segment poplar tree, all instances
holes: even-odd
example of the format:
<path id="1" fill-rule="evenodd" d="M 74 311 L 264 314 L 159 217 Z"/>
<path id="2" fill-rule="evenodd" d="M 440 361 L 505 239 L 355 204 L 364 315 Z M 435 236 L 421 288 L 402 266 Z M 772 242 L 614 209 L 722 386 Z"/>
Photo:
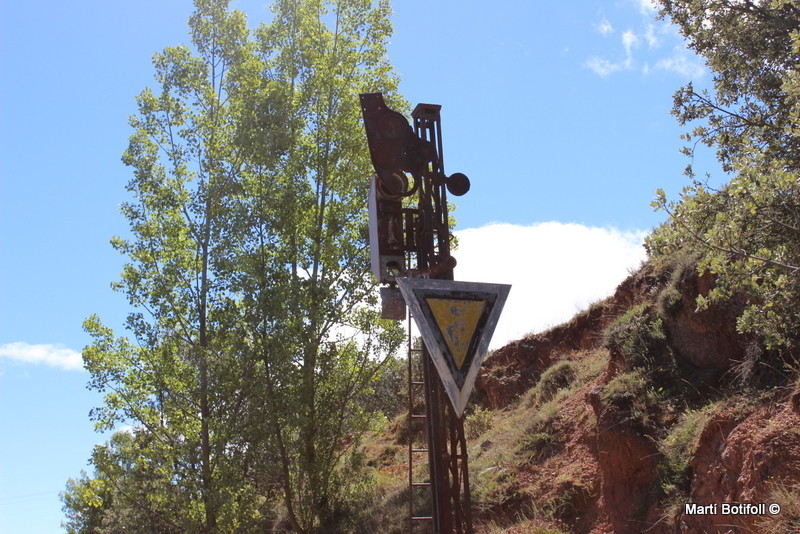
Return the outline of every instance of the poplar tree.
<path id="1" fill-rule="evenodd" d="M 243 12 L 229 10 L 228 0 L 197 0 L 190 20 L 191 46 L 171 47 L 154 56 L 156 86 L 137 97 L 138 113 L 129 120 L 134 131 L 122 160 L 134 171 L 122 210 L 130 225 L 130 238 L 113 238 L 112 245 L 129 259 L 115 289 L 125 295 L 133 309 L 126 322 L 130 337 L 118 336 L 93 315 L 83 325 L 94 340 L 83 352 L 91 388 L 105 392 L 105 404 L 91 413 L 100 431 L 130 424 L 129 437 L 119 435 L 93 452 L 94 476 L 71 480 L 64 495 L 69 532 L 260 532 L 279 519 L 278 507 L 295 532 L 337 532 L 362 481 L 352 446 L 368 426 L 371 408 L 363 404 L 382 361 L 401 341 L 399 329 L 379 319 L 368 262 L 365 210 L 371 165 L 360 120 L 358 93 L 383 91 L 401 107 L 385 47 L 391 32 L 389 4 L 384 0 L 277 0 L 273 6 L 273 21 L 250 32 Z"/>

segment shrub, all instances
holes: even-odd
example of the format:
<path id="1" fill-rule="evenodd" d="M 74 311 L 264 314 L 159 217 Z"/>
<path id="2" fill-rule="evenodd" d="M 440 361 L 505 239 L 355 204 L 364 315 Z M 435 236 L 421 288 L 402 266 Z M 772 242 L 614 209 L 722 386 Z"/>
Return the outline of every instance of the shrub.
<path id="1" fill-rule="evenodd" d="M 546 403 L 553 399 L 560 390 L 569 388 L 578 376 L 578 363 L 564 360 L 553 365 L 543 372 L 535 386 L 526 397 L 526 404 L 529 406 Z"/>
<path id="2" fill-rule="evenodd" d="M 659 466 L 659 472 L 662 489 L 665 493 L 670 493 L 672 487 L 682 490 L 686 490 L 691 479 L 691 473 L 690 462 L 696 450 L 699 436 L 710 416 L 711 410 L 707 408 L 700 410 L 688 410 L 681 417 L 677 424 L 673 426 L 669 433 L 659 444 L 659 450 L 662 456 Z"/>
<path id="3" fill-rule="evenodd" d="M 661 318 L 654 318 L 647 305 L 644 303 L 631 308 L 623 315 L 610 324 L 605 331 L 605 345 L 609 350 L 617 352 L 623 356 L 628 369 L 639 367 L 651 367 L 667 353 L 666 336 Z"/>
<path id="4" fill-rule="evenodd" d="M 634 401 L 633 400 L 644 396 L 648 383 L 646 378 L 641 371 L 636 370 L 629 372 L 621 373 L 610 380 L 605 386 L 602 391 L 602 397 L 604 404 L 617 404 Z"/>
<path id="5" fill-rule="evenodd" d="M 558 437 L 554 432 L 544 431 L 534 432 L 525 435 L 522 441 L 522 449 L 527 455 L 527 459 L 526 463 L 535 463 L 546 459 L 554 454 L 557 450 L 559 443 Z"/>
<path id="6" fill-rule="evenodd" d="M 475 406 L 473 410 L 465 420 L 465 433 L 467 439 L 476 439 L 490 429 L 492 425 L 493 413 L 491 410 L 485 409 L 479 406 Z"/>
<path id="7" fill-rule="evenodd" d="M 556 390 L 553 397 L 547 402 L 543 404 L 535 411 L 525 432 L 519 440 L 519 452 L 528 464 L 544 460 L 556 453 L 561 445 L 560 433 L 557 427 L 560 415 L 560 404 L 566 394 L 563 390 Z"/>
<path id="8" fill-rule="evenodd" d="M 372 387 L 372 392 L 365 401 L 377 411 L 382 412 L 389 420 L 408 409 L 407 377 L 408 373 L 408 363 L 405 358 L 393 356 L 384 363 L 376 375 Z"/>
<path id="9" fill-rule="evenodd" d="M 641 369 L 619 374 L 609 381 L 603 389 L 602 394 L 603 404 L 629 409 L 631 418 L 643 424 L 647 424 L 650 420 L 651 408 L 659 405 L 659 412 L 663 411 L 664 392 L 663 388 L 653 388 L 646 374 Z"/>
<path id="10" fill-rule="evenodd" d="M 683 297 L 679 288 L 674 285 L 667 285 L 659 294 L 656 300 L 656 306 L 659 316 L 665 318 L 674 315 L 680 307 Z"/>

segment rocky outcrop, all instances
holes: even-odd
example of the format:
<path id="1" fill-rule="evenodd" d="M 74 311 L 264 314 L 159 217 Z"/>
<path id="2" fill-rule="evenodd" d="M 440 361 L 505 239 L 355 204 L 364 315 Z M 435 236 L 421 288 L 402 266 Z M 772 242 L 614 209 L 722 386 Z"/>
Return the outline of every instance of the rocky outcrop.
<path id="1" fill-rule="evenodd" d="M 726 413 L 713 418 L 705 425 L 691 463 L 694 473 L 688 502 L 704 505 L 719 505 L 708 510 L 716 513 L 690 515 L 682 512 L 679 519 L 680 532 L 692 533 L 763 532 L 763 523 L 780 516 L 780 512 L 773 513 L 768 509 L 761 510 L 753 506 L 776 504 L 775 492 L 782 487 L 800 491 L 800 415 L 788 403 L 781 405 L 760 405 L 744 418 L 741 413 Z M 735 513 L 723 514 L 722 504 L 743 505 L 732 509 Z"/>
<path id="2" fill-rule="evenodd" d="M 674 304 L 672 309 L 663 314 L 664 324 L 671 346 L 679 356 L 699 368 L 719 371 L 721 376 L 735 362 L 745 361 L 748 345 L 748 339 L 738 333 L 735 327 L 737 318 L 743 310 L 744 302 L 742 298 L 734 298 L 726 302 L 716 304 L 702 311 L 696 311 L 696 300 L 698 295 L 707 296 L 714 283 L 713 277 L 709 272 L 700 276 L 693 269 L 682 276 L 679 282 L 680 299 Z"/>
<path id="3" fill-rule="evenodd" d="M 597 386 L 590 391 L 588 398 L 597 419 L 596 446 L 595 452 L 601 479 L 601 503 L 613 532 L 620 534 L 632 534 L 641 532 L 643 522 L 641 521 L 648 506 L 648 500 L 657 477 L 658 450 L 650 433 L 631 416 L 629 407 L 603 402 L 601 396 L 601 387 Z"/>

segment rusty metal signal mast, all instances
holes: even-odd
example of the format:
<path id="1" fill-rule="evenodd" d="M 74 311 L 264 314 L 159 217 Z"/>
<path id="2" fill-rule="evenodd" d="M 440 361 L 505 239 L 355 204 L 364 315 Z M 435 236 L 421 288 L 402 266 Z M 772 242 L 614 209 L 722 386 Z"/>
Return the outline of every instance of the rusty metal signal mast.
<path id="1" fill-rule="evenodd" d="M 387 107 L 380 92 L 360 95 L 363 116 L 374 172 L 370 194 L 370 243 L 373 271 L 381 284 L 383 316 L 392 319 L 406 319 L 405 302 L 397 285 L 400 277 L 414 277 L 451 281 L 456 262 L 450 253 L 450 235 L 448 223 L 447 192 L 459 197 L 469 191 L 470 182 L 464 174 L 456 173 L 448 177 L 444 172 L 439 105 L 420 104 L 413 110 L 413 129 L 403 115 Z M 464 433 L 464 420 L 448 400 L 427 348 L 415 349 L 411 346 L 409 317 L 409 427 L 416 420 L 424 420 L 427 433 L 427 448 L 415 448 L 413 436 L 409 441 L 409 532 L 429 532 L 433 534 L 473 534 L 466 441 Z M 426 454 L 428 458 L 429 481 L 414 481 L 414 457 Z M 423 513 L 415 510 L 415 492 L 430 490 L 431 512 Z M 424 396 L 425 414 L 414 414 L 413 394 Z M 422 369 L 422 377 L 415 377 L 414 353 Z M 415 195 L 417 207 L 409 207 Z"/>

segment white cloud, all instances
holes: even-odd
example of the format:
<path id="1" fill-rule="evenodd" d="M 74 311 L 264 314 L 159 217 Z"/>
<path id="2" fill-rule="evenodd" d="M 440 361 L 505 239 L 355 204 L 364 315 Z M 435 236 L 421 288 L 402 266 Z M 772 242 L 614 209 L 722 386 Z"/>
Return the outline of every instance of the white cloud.
<path id="1" fill-rule="evenodd" d="M 564 322 L 596 301 L 611 295 L 618 284 L 646 258 L 642 244 L 646 232 L 624 232 L 611 228 L 588 227 L 583 225 L 547 222 L 526 226 L 494 224 L 479 228 L 458 231 L 459 248 L 453 253 L 459 263 L 455 270 L 456 280 L 512 284 L 510 294 L 491 344 L 493 349 L 533 332 L 539 332 Z"/>
<path id="2" fill-rule="evenodd" d="M 647 42 L 649 48 L 657 48 L 660 44 L 660 40 L 656 33 L 656 26 L 651 23 L 647 25 L 644 35 L 644 37 Z M 662 28 L 664 27 L 662 24 Z"/>
<path id="3" fill-rule="evenodd" d="M 636 0 L 638 4 L 639 8 L 641 14 L 648 16 L 654 15 L 657 10 L 656 0 Z"/>
<path id="4" fill-rule="evenodd" d="M 613 27 L 609 21 L 604 17 L 603 17 L 600 22 L 595 25 L 597 30 L 601 35 L 606 36 L 610 34 L 614 31 Z"/>
<path id="5" fill-rule="evenodd" d="M 633 66 L 633 49 L 639 45 L 639 37 L 631 30 L 627 30 L 622 35 L 621 39 L 625 52 L 625 59 L 620 62 L 613 62 L 604 58 L 593 56 L 586 61 L 585 66 L 597 74 L 604 77 L 621 70 L 630 70 Z"/>
<path id="6" fill-rule="evenodd" d="M 707 71 L 702 59 L 688 49 L 682 37 L 668 24 L 656 25 L 648 24 L 643 32 L 637 33 L 630 29 L 622 33 L 621 40 L 625 55 L 624 59 L 615 62 L 599 56 L 592 56 L 583 64 L 599 76 L 605 77 L 620 71 L 633 69 L 635 64 L 634 57 L 634 49 L 638 48 L 643 42 L 647 44 L 648 49 L 655 51 L 662 47 L 662 37 L 676 43 L 670 56 L 657 59 L 650 56 L 650 61 L 645 60 L 642 70 L 643 74 L 648 75 L 654 70 L 659 70 L 676 74 L 686 78 L 695 79 L 702 77 Z"/>
<path id="7" fill-rule="evenodd" d="M 626 55 L 630 57 L 632 54 L 632 49 L 638 45 L 639 39 L 636 35 L 632 30 L 626 30 L 622 35 L 622 42 L 626 52 Z"/>
<path id="8" fill-rule="evenodd" d="M 80 353 L 62 346 L 57 345 L 43 344 L 33 345 L 22 342 L 16 342 L 0 345 L 0 358 L 5 358 L 14 361 L 25 363 L 42 364 L 66 370 L 79 370 L 83 369 L 83 361 Z"/>
<path id="9" fill-rule="evenodd" d="M 694 79 L 702 77 L 705 72 L 705 67 L 701 59 L 691 53 L 683 47 L 676 47 L 672 56 L 668 58 L 661 59 L 655 64 L 655 68 L 679 74 L 686 77 Z"/>
<path id="10" fill-rule="evenodd" d="M 594 57 L 589 58 L 584 65 L 600 76 L 604 77 L 620 70 L 625 66 L 621 63 L 615 63 L 608 60 L 607 59 L 594 56 Z"/>
<path id="11" fill-rule="evenodd" d="M 657 70 L 677 74 L 685 78 L 700 78 L 706 71 L 702 60 L 687 48 L 685 39 L 680 33 L 677 26 L 664 20 L 654 20 L 658 10 L 657 0 L 629 0 L 627 4 L 638 7 L 641 17 L 639 22 L 620 34 L 622 50 L 593 56 L 584 62 L 584 66 L 603 78 L 621 71 L 630 71 L 641 66 L 640 70 L 646 76 Z M 600 22 L 593 24 L 594 29 L 604 37 L 615 31 L 605 16 L 601 16 Z M 666 58 L 669 48 L 674 46 L 673 53 Z M 647 49 L 641 50 L 644 44 Z"/>
<path id="12" fill-rule="evenodd" d="M 628 69 L 632 68 L 633 62 L 633 53 L 632 51 L 634 47 L 638 46 L 639 39 L 633 31 L 628 30 L 623 33 L 622 38 L 622 42 L 625 50 L 626 56 L 624 63 L 624 67 Z"/>

